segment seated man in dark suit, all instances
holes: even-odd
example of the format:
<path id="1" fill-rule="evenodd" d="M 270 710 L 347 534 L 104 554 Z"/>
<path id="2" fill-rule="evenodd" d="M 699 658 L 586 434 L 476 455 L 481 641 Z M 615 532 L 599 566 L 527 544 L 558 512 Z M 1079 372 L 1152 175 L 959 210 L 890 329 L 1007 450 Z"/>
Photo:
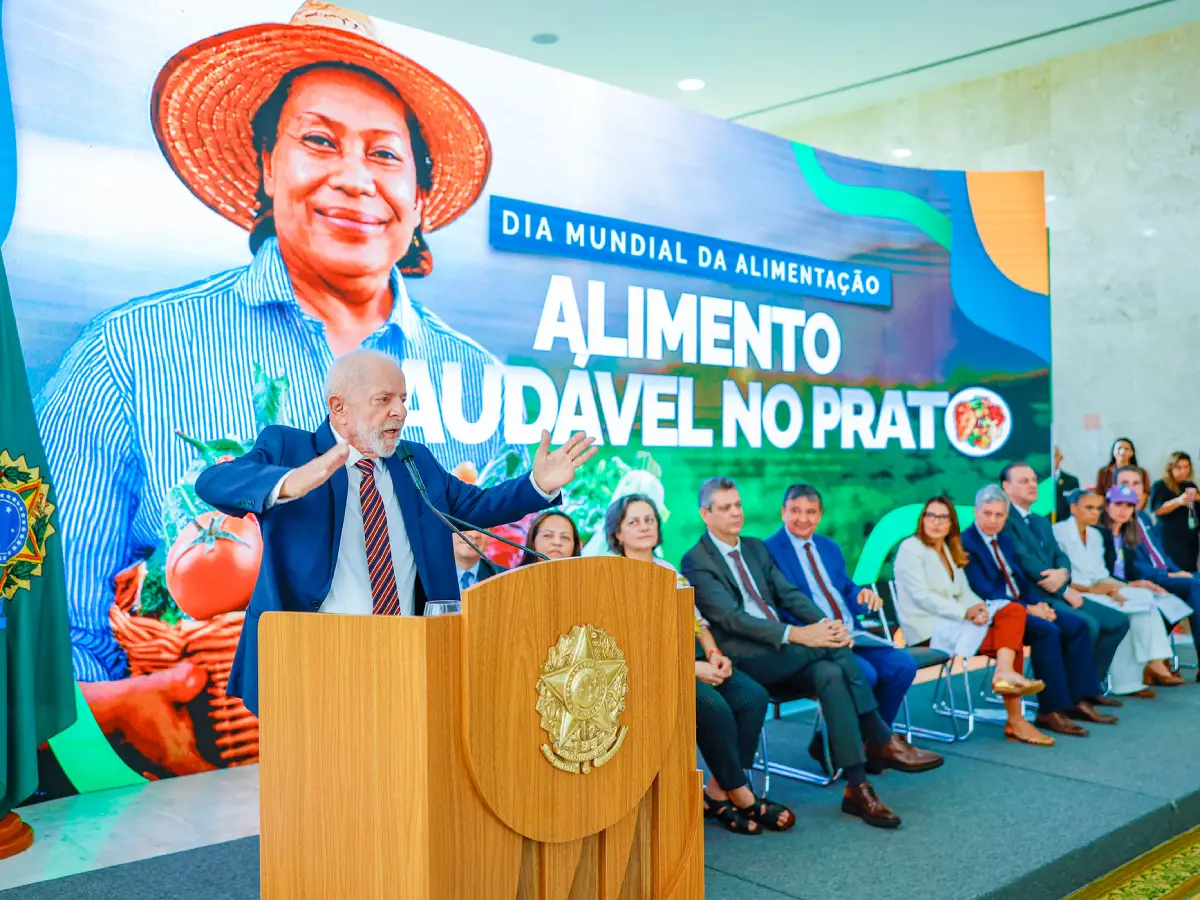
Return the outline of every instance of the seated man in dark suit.
<path id="1" fill-rule="evenodd" d="M 853 644 L 845 625 L 824 616 L 812 601 L 787 581 L 761 540 L 740 537 L 744 519 L 738 486 L 729 478 L 710 478 L 701 486 L 699 498 L 701 516 L 709 530 L 683 558 L 680 571 L 694 587 L 696 603 L 725 655 L 741 670 L 774 694 L 790 697 L 817 697 L 825 714 L 834 764 L 844 771 L 847 782 L 841 809 L 875 826 L 889 828 L 899 826 L 900 818 L 880 800 L 866 778 L 866 762 L 903 771 L 923 771 L 942 765 L 941 756 L 912 746 L 892 731 L 879 715 L 875 698 L 849 648 Z M 784 610 L 803 625 L 788 625 L 780 620 Z"/>
<path id="2" fill-rule="evenodd" d="M 483 549 L 487 538 L 481 532 L 465 529 L 463 533 L 471 543 L 469 543 L 457 534 L 452 535 L 452 545 L 456 569 L 456 577 L 461 591 L 504 570 L 485 556 L 481 556 L 470 544 Z"/>
<path id="3" fill-rule="evenodd" d="M 1064 735 L 1086 736 L 1088 731 L 1069 720 L 1075 718 L 1098 724 L 1114 724 L 1116 717 L 1098 711 L 1089 699 L 1101 695 L 1103 690 L 1097 678 L 1089 630 L 1084 620 L 1072 611 L 1057 612 L 1043 599 L 1037 596 L 1023 573 L 1015 563 L 1016 551 L 1010 536 L 1002 532 L 1009 514 L 1010 501 L 1000 486 L 988 485 L 978 492 L 975 499 L 975 523 L 962 533 L 962 543 L 970 557 L 965 572 L 972 590 L 985 601 L 1006 599 L 1025 605 L 1027 613 L 1024 640 L 1030 646 L 1034 675 L 1046 684 L 1039 697 L 1036 726 Z"/>
<path id="4" fill-rule="evenodd" d="M 782 511 L 783 527 L 764 542 L 775 562 L 788 580 L 813 601 L 824 615 L 845 624 L 855 641 L 853 651 L 879 705 L 880 716 L 891 726 L 917 673 L 917 661 L 905 650 L 888 645 L 880 639 L 857 628 L 857 614 L 878 611 L 883 601 L 872 589 L 856 585 L 849 576 L 842 551 L 834 541 L 816 533 L 823 515 L 822 499 L 817 489 L 807 483 L 789 486 L 785 493 Z M 793 620 L 786 611 L 781 611 L 781 618 L 789 623 Z M 809 751 L 819 762 L 823 754 L 813 753 L 814 747 Z"/>
<path id="5" fill-rule="evenodd" d="M 1084 619 L 1091 637 L 1097 682 L 1103 685 L 1118 647 L 1129 631 L 1129 619 L 1124 614 L 1085 597 L 1071 586 L 1071 564 L 1056 540 L 1049 520 L 1031 512 L 1031 507 L 1038 499 L 1038 483 L 1035 471 L 1026 463 L 1010 463 L 1001 472 L 1001 486 L 1012 504 L 1002 532 L 1011 539 L 1015 553 L 1015 565 L 1024 575 L 1034 597 L 1047 603 L 1057 613 L 1075 613 Z M 1107 696 L 1088 697 L 1094 705 L 1116 707 L 1124 705 L 1121 701 Z"/>
<path id="6" fill-rule="evenodd" d="M 1063 453 L 1056 445 L 1053 451 L 1053 476 L 1055 487 L 1056 509 L 1054 522 L 1064 521 L 1071 516 L 1067 495 L 1080 487 L 1079 479 L 1072 474 L 1062 470 Z"/>
<path id="7" fill-rule="evenodd" d="M 1164 589 L 1187 603 L 1194 610 L 1188 618 L 1192 636 L 1200 649 L 1200 576 L 1183 570 L 1166 552 L 1156 533 L 1149 513 L 1143 507 L 1135 511 L 1141 540 L 1135 551 L 1135 566 L 1142 578 Z M 1135 466 L 1126 466 L 1116 470 L 1114 476 L 1116 485 L 1130 487 L 1140 498 L 1144 507 L 1149 487 L 1144 482 L 1141 469 Z M 1200 672 L 1196 679 L 1200 682 Z"/>

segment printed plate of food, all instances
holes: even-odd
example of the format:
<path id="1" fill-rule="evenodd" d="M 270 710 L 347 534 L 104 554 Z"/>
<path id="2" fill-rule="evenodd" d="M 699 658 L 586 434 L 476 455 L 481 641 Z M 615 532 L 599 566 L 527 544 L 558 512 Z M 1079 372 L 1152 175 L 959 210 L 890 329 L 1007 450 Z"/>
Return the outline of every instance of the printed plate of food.
<path id="1" fill-rule="evenodd" d="M 963 454 L 974 457 L 986 456 L 995 452 L 1005 444 L 1012 432 L 1012 415 L 1007 403 L 996 392 L 980 387 L 971 387 L 958 392 L 950 401 L 945 413 L 945 430 L 952 445 Z"/>

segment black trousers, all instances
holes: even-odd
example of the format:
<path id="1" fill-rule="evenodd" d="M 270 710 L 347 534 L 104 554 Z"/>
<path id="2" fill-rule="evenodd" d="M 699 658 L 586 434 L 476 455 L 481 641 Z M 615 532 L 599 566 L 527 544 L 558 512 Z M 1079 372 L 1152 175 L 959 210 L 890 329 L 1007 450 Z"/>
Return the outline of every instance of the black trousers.
<path id="1" fill-rule="evenodd" d="M 749 676 L 735 669 L 731 676 L 717 687 L 696 680 L 696 709 L 697 743 L 704 759 L 719 787 L 724 791 L 733 791 L 746 785 L 745 772 L 753 763 L 769 702 L 768 691 Z"/>
<path id="2" fill-rule="evenodd" d="M 812 648 L 789 644 L 776 651 L 745 658 L 734 659 L 734 664 L 766 688 L 772 696 L 787 699 L 816 696 L 826 719 L 831 752 L 835 766 L 843 768 L 865 764 L 864 737 L 873 742 L 884 743 L 890 738 L 890 729 L 878 714 L 876 699 L 851 650 L 843 648 Z"/>

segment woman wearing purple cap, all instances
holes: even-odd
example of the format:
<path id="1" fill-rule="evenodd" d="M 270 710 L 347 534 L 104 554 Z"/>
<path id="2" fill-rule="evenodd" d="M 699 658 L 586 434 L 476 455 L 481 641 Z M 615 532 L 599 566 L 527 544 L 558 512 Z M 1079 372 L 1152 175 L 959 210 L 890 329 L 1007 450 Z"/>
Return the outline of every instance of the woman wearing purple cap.
<path id="1" fill-rule="evenodd" d="M 1114 485 L 1106 492 L 1106 506 L 1103 521 L 1105 564 L 1116 579 L 1127 582 L 1131 588 L 1143 588 L 1151 592 L 1156 606 L 1169 625 L 1173 626 L 1191 614 L 1191 609 L 1185 602 L 1162 587 L 1145 579 L 1137 561 L 1136 551 L 1141 541 L 1136 515 L 1138 493 L 1126 485 Z M 1148 667 L 1144 676 L 1145 683 L 1173 686 L 1183 683 L 1183 679 L 1173 674 L 1164 676 Z"/>

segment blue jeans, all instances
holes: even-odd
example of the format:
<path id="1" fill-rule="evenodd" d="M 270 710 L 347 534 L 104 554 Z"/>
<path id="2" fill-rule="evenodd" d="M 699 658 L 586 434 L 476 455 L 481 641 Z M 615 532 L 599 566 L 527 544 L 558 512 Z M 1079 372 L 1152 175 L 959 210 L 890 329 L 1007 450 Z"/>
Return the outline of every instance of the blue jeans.
<path id="1" fill-rule="evenodd" d="M 860 647 L 853 651 L 864 676 L 871 687 L 877 701 L 879 716 L 891 727 L 918 670 L 914 657 L 903 649 L 883 647 Z"/>

